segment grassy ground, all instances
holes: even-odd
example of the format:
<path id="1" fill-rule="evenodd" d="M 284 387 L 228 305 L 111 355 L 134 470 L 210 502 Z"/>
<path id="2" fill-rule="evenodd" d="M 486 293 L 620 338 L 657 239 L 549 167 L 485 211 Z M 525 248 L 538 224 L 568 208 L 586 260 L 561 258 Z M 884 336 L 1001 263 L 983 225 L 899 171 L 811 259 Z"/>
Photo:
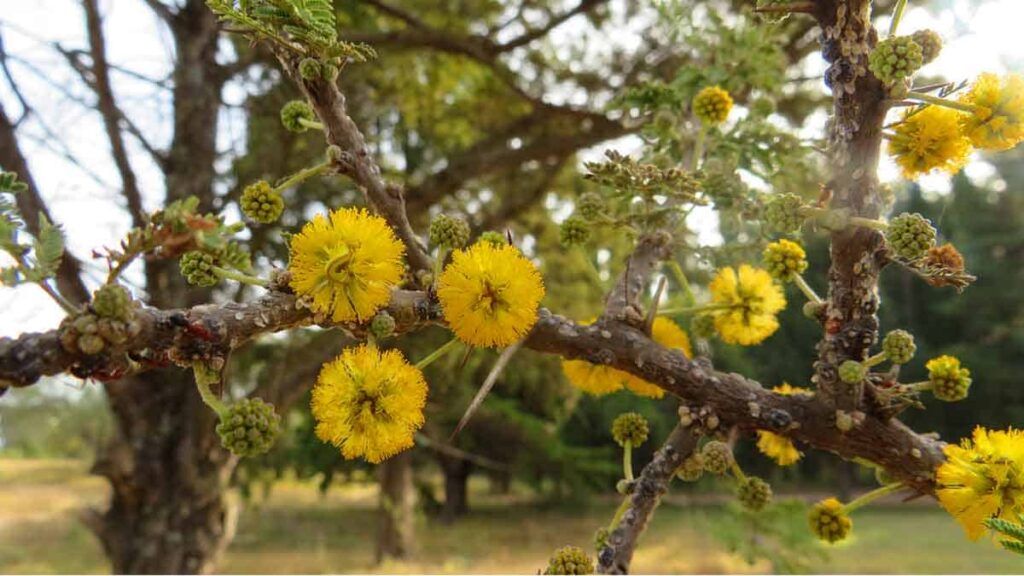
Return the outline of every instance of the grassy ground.
<path id="1" fill-rule="evenodd" d="M 613 504 L 597 504 L 581 508 L 552 508 L 533 503 L 478 496 L 473 514 L 450 527 L 419 519 L 419 551 L 414 562 L 373 567 L 374 495 L 372 488 L 333 491 L 322 499 L 310 485 L 286 482 L 276 487 L 269 500 L 243 513 L 237 537 L 220 566 L 223 573 L 419 572 L 536 573 L 554 547 L 568 543 L 587 546 L 596 527 L 609 521 Z M 75 518 L 86 506 L 101 506 L 107 494 L 101 481 L 86 475 L 86 466 L 79 462 L 0 460 L 0 573 L 101 573 L 108 570 L 97 542 Z M 971 544 L 943 511 L 931 507 L 907 506 L 858 511 L 854 540 L 832 549 L 827 559 L 813 561 L 815 572 L 924 573 L 1021 573 L 1024 562 L 986 542 Z M 661 507 L 635 558 L 635 572 L 703 573 L 764 572 L 771 569 L 766 563 L 751 566 L 725 550 L 709 533 L 708 517 L 715 514 L 714 507 L 686 507 L 670 502 Z"/>

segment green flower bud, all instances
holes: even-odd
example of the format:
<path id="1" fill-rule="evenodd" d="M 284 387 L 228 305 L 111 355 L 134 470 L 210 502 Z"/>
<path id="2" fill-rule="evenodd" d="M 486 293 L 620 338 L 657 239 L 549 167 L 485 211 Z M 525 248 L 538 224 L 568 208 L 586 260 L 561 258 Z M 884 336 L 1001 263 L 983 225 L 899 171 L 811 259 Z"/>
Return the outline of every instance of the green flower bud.
<path id="1" fill-rule="evenodd" d="M 179 263 L 181 273 L 189 284 L 201 287 L 208 287 L 216 285 L 219 280 L 213 269 L 215 265 L 215 260 L 213 256 L 204 252 L 195 250 L 188 252 L 181 256 Z"/>
<path id="2" fill-rule="evenodd" d="M 937 232 L 928 219 L 917 213 L 902 213 L 890 221 L 886 234 L 886 238 L 890 247 L 898 257 L 910 261 L 914 261 L 924 257 L 931 248 L 935 246 Z"/>
<path id="3" fill-rule="evenodd" d="M 216 427 L 216 431 L 220 438 L 223 446 L 233 453 L 240 456 L 254 456 L 267 452 L 273 445 L 280 431 L 280 420 L 272 405 L 258 398 L 242 400 L 229 406 Z"/>
<path id="4" fill-rule="evenodd" d="M 580 245 L 586 242 L 590 237 L 590 227 L 586 220 L 579 216 L 574 215 L 569 217 L 561 224 L 560 231 L 560 240 L 563 245 L 568 246 Z"/>
<path id="5" fill-rule="evenodd" d="M 850 384 L 857 384 L 863 381 L 869 372 L 869 368 L 863 364 L 854 360 L 847 360 L 840 364 L 838 368 L 838 374 L 841 381 Z"/>
<path id="6" fill-rule="evenodd" d="M 936 31 L 926 29 L 914 32 L 911 37 L 914 42 L 921 47 L 923 64 L 927 64 L 935 60 L 941 52 L 943 45 L 943 41 L 940 35 Z"/>
<path id="7" fill-rule="evenodd" d="M 797 195 L 785 193 L 775 195 L 765 204 L 763 215 L 763 222 L 769 230 L 777 234 L 791 234 L 799 231 L 805 218 L 799 213 L 803 205 L 803 201 Z"/>
<path id="8" fill-rule="evenodd" d="M 937 399 L 947 402 L 955 402 L 967 398 L 972 381 L 969 369 L 961 367 L 960 361 L 954 357 L 945 355 L 929 360 L 926 364 L 926 368 L 929 372 L 929 380 L 932 392 Z"/>
<path id="9" fill-rule="evenodd" d="M 772 490 L 770 485 L 762 479 L 754 476 L 749 476 L 742 480 L 738 486 L 736 492 L 737 498 L 743 507 L 752 511 L 760 511 L 772 500 Z"/>
<path id="10" fill-rule="evenodd" d="M 763 259 L 766 268 L 773 278 L 785 282 L 804 272 L 808 266 L 804 249 L 798 244 L 789 240 L 783 239 L 767 245 L 763 252 Z"/>
<path id="11" fill-rule="evenodd" d="M 580 196 L 576 204 L 576 212 L 584 219 L 588 221 L 594 221 L 599 219 L 606 211 L 606 204 L 604 198 L 598 194 L 591 191 Z"/>
<path id="12" fill-rule="evenodd" d="M 909 36 L 887 38 L 879 42 L 869 55 L 868 66 L 872 73 L 887 86 L 910 77 L 924 64 L 922 48 Z"/>
<path id="13" fill-rule="evenodd" d="M 100 354 L 105 346 L 105 342 L 99 335 L 93 334 L 81 334 L 77 340 L 77 347 L 83 354 L 90 355 Z"/>
<path id="14" fill-rule="evenodd" d="M 916 347 L 913 335 L 904 330 L 893 330 L 886 334 L 882 343 L 882 350 L 888 360 L 894 364 L 905 364 L 912 359 L 916 351 Z"/>
<path id="15" fill-rule="evenodd" d="M 503 246 L 508 244 L 507 237 L 502 233 L 495 231 L 486 231 L 481 233 L 477 240 L 479 242 L 487 242 L 497 246 Z"/>
<path id="16" fill-rule="evenodd" d="M 696 452 L 685 459 L 676 471 L 676 475 L 682 480 L 688 482 L 695 482 L 703 476 L 704 468 L 704 463 L 702 455 Z"/>
<path id="17" fill-rule="evenodd" d="M 628 412 L 619 415 L 613 422 L 612 427 L 612 435 L 614 439 L 620 446 L 624 446 L 628 442 L 633 448 L 641 445 L 647 440 L 649 432 L 649 428 L 647 420 L 640 413 Z"/>
<path id="18" fill-rule="evenodd" d="M 396 325 L 395 319 L 385 311 L 379 311 L 374 317 L 371 323 L 370 330 L 371 334 L 378 340 L 382 340 L 393 335 Z"/>
<path id="19" fill-rule="evenodd" d="M 557 550 L 550 559 L 544 575 L 575 575 L 594 574 L 595 568 L 592 559 L 580 548 L 571 546 L 567 546 Z"/>
<path id="20" fill-rule="evenodd" d="M 264 180 L 260 180 L 248 186 L 244 189 L 240 202 L 241 209 L 244 215 L 254 221 L 264 224 L 269 224 L 277 221 L 282 215 L 284 208 L 284 201 L 280 193 Z"/>
<path id="21" fill-rule="evenodd" d="M 108 284 L 101 287 L 94 293 L 92 301 L 92 308 L 99 317 L 115 320 L 126 321 L 131 319 L 133 312 L 132 298 L 127 289 L 118 284 Z"/>
<path id="22" fill-rule="evenodd" d="M 693 99 L 692 108 L 695 115 L 701 122 L 709 126 L 721 124 L 726 120 L 733 106 L 733 100 L 727 91 L 718 86 L 710 86 L 702 89 Z"/>
<path id="23" fill-rule="evenodd" d="M 303 58 L 299 65 L 299 71 L 300 75 L 304 80 L 311 81 L 321 78 L 322 72 L 321 62 L 314 58 Z"/>
<path id="24" fill-rule="evenodd" d="M 852 528 L 852 521 L 840 502 L 834 498 L 830 498 L 813 505 L 808 518 L 811 531 L 820 539 L 830 543 L 834 543 L 845 539 L 849 534 Z"/>
<path id="25" fill-rule="evenodd" d="M 439 214 L 431 221 L 429 229 L 429 240 L 432 245 L 451 249 L 464 247 L 468 243 L 470 235 L 470 226 L 464 219 L 444 214 Z"/>
<path id="26" fill-rule="evenodd" d="M 594 539 L 594 543 L 595 549 L 599 551 L 604 548 L 607 544 L 608 538 L 610 534 L 606 527 L 601 527 L 595 532 Z"/>
<path id="27" fill-rule="evenodd" d="M 306 131 L 309 128 L 300 121 L 302 120 L 312 122 L 316 120 L 316 116 L 312 108 L 306 101 L 300 100 L 293 100 L 283 106 L 280 113 L 281 122 L 286 129 L 292 132 L 301 133 Z"/>
<path id="28" fill-rule="evenodd" d="M 705 471 L 714 474 L 720 475 L 725 473 L 730 469 L 733 459 L 731 448 L 726 443 L 719 441 L 710 441 L 705 444 L 702 449 L 701 454 Z"/>

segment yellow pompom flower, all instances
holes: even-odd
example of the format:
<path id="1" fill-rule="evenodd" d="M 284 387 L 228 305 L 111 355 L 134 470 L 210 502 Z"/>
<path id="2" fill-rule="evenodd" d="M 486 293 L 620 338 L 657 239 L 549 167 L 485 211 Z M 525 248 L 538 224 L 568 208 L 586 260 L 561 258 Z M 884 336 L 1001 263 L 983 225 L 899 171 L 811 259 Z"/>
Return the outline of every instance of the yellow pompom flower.
<path id="1" fill-rule="evenodd" d="M 937 470 L 937 495 L 941 504 L 962 526 L 971 540 L 977 540 L 985 531 L 984 521 L 991 518 L 1000 518 L 1016 522 L 1018 514 L 1024 512 L 1024 431 L 1011 429 L 1006 431 L 992 431 L 979 427 L 974 430 L 972 439 L 964 439 L 960 445 L 947 445 L 944 450 L 947 459 Z"/>
<path id="2" fill-rule="evenodd" d="M 370 319 L 376 311 L 389 302 L 392 288 L 402 279 L 404 247 L 384 220 L 362 209 L 346 208 L 330 212 L 329 216 L 317 215 L 291 238 L 289 270 L 291 274 L 290 287 L 301 297 L 308 298 L 312 311 L 327 315 L 336 322 Z"/>
<path id="3" fill-rule="evenodd" d="M 960 98 L 961 103 L 975 107 L 975 112 L 961 116 L 964 132 L 976 147 L 988 150 L 1008 150 L 1024 140 L 1024 78 L 1018 74 L 1010 74 L 1003 77 L 990 73 L 984 73 L 979 76 L 969 91 Z"/>
<path id="4" fill-rule="evenodd" d="M 784 436 L 769 431 L 757 430 L 758 439 L 757 447 L 760 452 L 772 459 L 780 466 L 786 466 L 796 463 L 802 457 L 802 453 L 798 450 L 790 439 Z M 791 386 L 788 382 L 775 387 L 771 390 L 782 395 L 807 394 L 812 393 L 806 388 Z"/>
<path id="5" fill-rule="evenodd" d="M 563 360 L 562 365 L 563 372 L 572 385 L 590 394 L 602 395 L 617 391 L 625 387 L 639 395 L 655 398 L 661 398 L 665 393 L 661 388 L 627 372 L 604 365 L 594 364 L 581 360 Z M 652 327 L 652 338 L 661 345 L 671 349 L 679 349 L 688 358 L 692 358 L 692 349 L 690 340 L 686 332 L 670 319 L 662 317 L 657 317 Z M 589 325 L 594 318 L 580 324 Z"/>
<path id="6" fill-rule="evenodd" d="M 910 180 L 934 170 L 942 170 L 952 174 L 960 171 L 966 163 L 972 148 L 970 141 L 963 132 L 961 122 L 962 112 L 933 104 L 916 113 L 908 113 L 894 129 L 894 135 L 889 141 L 889 152 L 901 169 L 904 176 Z"/>
<path id="7" fill-rule="evenodd" d="M 733 106 L 733 100 L 727 91 L 718 86 L 710 86 L 704 88 L 696 94 L 691 105 L 694 113 L 702 123 L 712 126 L 723 123 L 727 118 Z"/>
<path id="8" fill-rule="evenodd" d="M 311 411 L 316 421 L 315 433 L 322 440 L 339 447 L 346 460 L 361 457 L 372 463 L 377 463 L 412 446 L 415 432 L 424 424 L 423 410 L 427 394 L 427 386 L 421 371 L 407 362 L 400 352 L 394 350 L 380 351 L 374 346 L 363 345 L 347 349 L 337 358 L 323 366 L 312 392 Z"/>
<path id="9" fill-rule="evenodd" d="M 713 304 L 717 306 L 713 312 L 716 330 L 723 342 L 744 345 L 756 345 L 772 335 L 779 327 L 776 315 L 785 308 L 786 301 L 781 287 L 775 283 L 767 271 L 743 264 L 736 271 L 731 266 L 720 269 L 709 286 Z"/>
<path id="10" fill-rule="evenodd" d="M 541 277 L 536 267 L 515 246 L 477 243 L 466 249 L 455 251 L 451 262 L 440 275 L 437 292 L 446 320 L 453 331 L 462 341 L 473 346 L 498 347 L 510 345 L 523 338 L 536 322 L 539 303 L 545 292 Z"/>

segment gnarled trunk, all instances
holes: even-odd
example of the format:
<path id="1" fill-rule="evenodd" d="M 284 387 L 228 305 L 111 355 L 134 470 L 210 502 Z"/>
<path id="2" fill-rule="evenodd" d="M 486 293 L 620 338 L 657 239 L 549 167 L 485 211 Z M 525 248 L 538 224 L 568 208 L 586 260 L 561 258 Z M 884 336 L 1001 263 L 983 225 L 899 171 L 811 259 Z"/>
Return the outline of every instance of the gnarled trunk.
<path id="1" fill-rule="evenodd" d="M 387 558 L 406 559 L 412 554 L 415 544 L 415 522 L 414 511 L 415 499 L 413 485 L 412 454 L 407 451 L 390 458 L 379 465 L 380 503 L 379 514 L 380 522 L 377 546 L 376 561 L 380 562 Z"/>
<path id="2" fill-rule="evenodd" d="M 450 523 L 469 512 L 468 493 L 468 480 L 472 471 L 472 464 L 467 460 L 444 455 L 439 455 L 438 459 L 444 475 L 445 498 L 440 518 L 443 522 Z"/>

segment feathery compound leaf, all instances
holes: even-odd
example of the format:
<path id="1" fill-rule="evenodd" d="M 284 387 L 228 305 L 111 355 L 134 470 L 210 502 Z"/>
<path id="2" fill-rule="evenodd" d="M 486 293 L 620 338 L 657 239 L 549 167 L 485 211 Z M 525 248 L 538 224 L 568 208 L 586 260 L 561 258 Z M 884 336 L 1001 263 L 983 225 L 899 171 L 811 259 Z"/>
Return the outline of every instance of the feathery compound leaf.
<path id="1" fill-rule="evenodd" d="M 1024 542 L 1024 524 L 1011 522 L 1004 519 L 992 518 L 985 521 L 987 527 L 1002 534 Z"/>
<path id="2" fill-rule="evenodd" d="M 1002 540 L 1001 544 L 1005 549 L 1018 554 L 1024 555 L 1024 542 L 1017 541 L 1011 540 Z"/>
<path id="3" fill-rule="evenodd" d="M 28 272 L 28 276 L 34 281 L 40 281 L 55 274 L 63 256 L 65 247 L 65 241 L 63 233 L 60 227 L 52 225 L 44 214 L 40 213 L 39 217 L 40 223 L 39 235 L 34 239 L 33 245 L 36 263 L 34 268 Z"/>
<path id="4" fill-rule="evenodd" d="M 311 32 L 324 41 L 325 44 L 331 44 L 336 40 L 337 36 L 335 17 L 333 6 L 331 0 L 291 0 L 295 15 Z"/>

